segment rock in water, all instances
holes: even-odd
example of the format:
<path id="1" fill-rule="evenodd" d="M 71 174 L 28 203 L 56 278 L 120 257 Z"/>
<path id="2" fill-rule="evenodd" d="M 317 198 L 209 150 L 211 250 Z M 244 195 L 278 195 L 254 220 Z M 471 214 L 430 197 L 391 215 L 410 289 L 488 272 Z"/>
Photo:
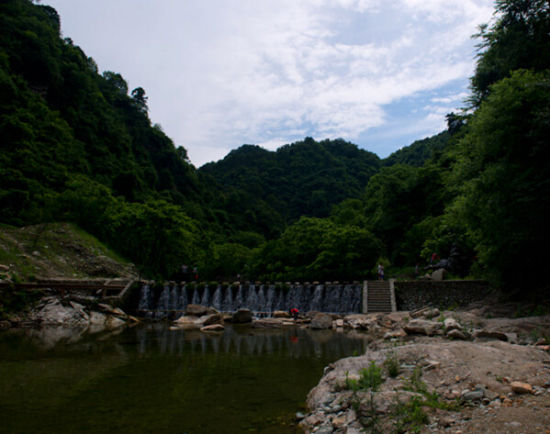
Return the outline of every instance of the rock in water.
<path id="1" fill-rule="evenodd" d="M 205 315 L 201 317 L 197 320 L 198 323 L 204 326 L 206 326 L 214 324 L 221 324 L 223 321 L 223 316 L 218 313 L 214 313 L 216 314 L 211 314 Z"/>
<path id="2" fill-rule="evenodd" d="M 223 332 L 225 328 L 223 325 L 219 324 L 213 324 L 211 325 L 205 326 L 201 328 L 200 329 L 201 332 Z"/>
<path id="3" fill-rule="evenodd" d="M 324 313 L 318 313 L 312 318 L 311 323 L 310 325 L 311 329 L 330 329 L 332 326 L 332 316 L 328 314 Z"/>
<path id="4" fill-rule="evenodd" d="M 264 319 L 259 319 L 253 322 L 252 326 L 256 328 L 279 328 L 283 326 L 283 320 L 276 318 L 262 318 Z"/>
<path id="5" fill-rule="evenodd" d="M 202 316 L 207 314 L 208 312 L 208 307 L 200 305 L 193 304 L 189 304 L 186 308 L 185 315 L 192 316 Z"/>
<path id="6" fill-rule="evenodd" d="M 248 309 L 240 309 L 232 315 L 232 319 L 231 322 L 234 323 L 248 323 L 252 322 L 252 312 Z"/>
<path id="7" fill-rule="evenodd" d="M 288 312 L 284 311 L 274 311 L 272 315 L 273 318 L 290 318 L 290 314 Z"/>

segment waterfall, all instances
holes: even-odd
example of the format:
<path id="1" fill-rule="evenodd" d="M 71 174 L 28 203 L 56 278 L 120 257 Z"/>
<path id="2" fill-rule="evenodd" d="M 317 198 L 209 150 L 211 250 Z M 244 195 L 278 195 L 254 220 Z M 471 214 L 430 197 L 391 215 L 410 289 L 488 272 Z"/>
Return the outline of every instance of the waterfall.
<path id="1" fill-rule="evenodd" d="M 216 289 L 212 298 L 212 306 L 219 311 L 222 310 L 222 289 L 221 285 L 217 285 Z"/>
<path id="2" fill-rule="evenodd" d="M 142 286 L 138 307 L 138 311 L 143 314 L 149 312 L 153 318 L 165 318 L 175 312 L 184 311 L 188 304 L 199 304 L 213 307 L 220 312 L 233 312 L 241 308 L 247 308 L 257 314 L 271 314 L 277 310 L 287 311 L 292 308 L 297 308 L 302 312 L 317 311 L 344 314 L 361 312 L 362 283 L 346 284 L 329 283 L 323 284 L 297 284 L 285 285 L 244 284 L 223 286 L 219 284 L 215 286 L 182 286 L 174 284 L 161 287 L 152 287 L 146 284 Z"/>

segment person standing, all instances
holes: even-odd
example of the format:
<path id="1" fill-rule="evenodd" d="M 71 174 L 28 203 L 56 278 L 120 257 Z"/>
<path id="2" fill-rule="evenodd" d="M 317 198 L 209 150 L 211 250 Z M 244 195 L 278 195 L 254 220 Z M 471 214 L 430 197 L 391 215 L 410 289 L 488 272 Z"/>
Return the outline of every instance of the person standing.
<path id="1" fill-rule="evenodd" d="M 384 280 L 384 268 L 382 264 L 380 263 L 379 262 L 378 269 L 378 274 L 379 280 Z"/>

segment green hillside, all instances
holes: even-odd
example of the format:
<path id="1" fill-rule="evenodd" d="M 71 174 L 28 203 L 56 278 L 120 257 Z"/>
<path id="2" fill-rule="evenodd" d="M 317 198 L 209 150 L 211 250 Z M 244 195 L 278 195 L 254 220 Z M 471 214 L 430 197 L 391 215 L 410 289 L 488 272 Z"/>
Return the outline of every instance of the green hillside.
<path id="1" fill-rule="evenodd" d="M 252 145 L 244 145 L 217 162 L 196 169 L 188 162 L 186 149 L 176 145 L 148 116 L 146 91 L 140 87 L 130 90 L 122 75 L 111 71 L 99 72 L 94 61 L 69 38 L 60 38 L 60 19 L 55 9 L 26 0 L 0 1 L 0 222 L 15 227 L 64 221 L 79 226 L 135 265 L 146 276 L 180 279 L 182 266 L 198 266 L 200 279 L 230 279 L 301 280 L 308 279 L 355 280 L 369 276 L 379 261 L 404 273 L 426 263 L 433 251 L 446 258 L 453 252 L 457 265 L 450 270 L 456 275 L 482 276 L 511 291 L 544 291 L 549 285 L 537 278 L 548 256 L 537 252 L 549 242 L 550 116 L 550 12 L 544 0 L 504 0 L 497 2 L 495 23 L 481 28 L 476 68 L 471 81 L 471 98 L 464 116 L 447 115 L 448 129 L 433 137 L 420 140 L 383 159 L 342 139 L 318 141 L 308 138 L 271 152 Z"/>
<path id="2" fill-rule="evenodd" d="M 283 146 L 273 153 L 254 145 L 245 145 L 231 152 L 222 160 L 204 165 L 199 171 L 213 176 L 220 184 L 237 188 L 263 200 L 288 222 L 296 221 L 301 216 L 328 217 L 332 206 L 348 198 L 359 196 L 371 176 L 377 172 L 380 166 L 380 159 L 373 153 L 360 149 L 355 145 L 340 139 L 317 142 L 309 137 L 306 140 Z"/>
<path id="3" fill-rule="evenodd" d="M 449 144 L 450 135 L 449 131 L 443 131 L 437 135 L 413 142 L 411 145 L 403 147 L 397 151 L 393 152 L 390 156 L 383 160 L 383 164 L 386 166 L 397 164 L 405 164 L 417 167 L 423 166 L 427 161 L 443 151 Z"/>

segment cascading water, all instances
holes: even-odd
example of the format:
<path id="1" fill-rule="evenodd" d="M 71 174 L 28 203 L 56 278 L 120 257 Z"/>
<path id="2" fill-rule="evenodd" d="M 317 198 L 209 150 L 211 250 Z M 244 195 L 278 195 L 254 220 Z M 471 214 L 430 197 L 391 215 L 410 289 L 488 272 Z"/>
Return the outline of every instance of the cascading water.
<path id="1" fill-rule="evenodd" d="M 342 314 L 359 313 L 361 308 L 362 283 L 346 284 L 328 283 L 322 284 L 266 285 L 258 284 L 221 286 L 193 285 L 167 285 L 161 288 L 152 288 L 148 285 L 142 286 L 138 309 L 140 313 L 150 317 L 163 318 L 181 314 L 190 303 L 213 307 L 219 311 L 226 312 L 233 312 L 241 308 L 248 308 L 257 315 L 270 315 L 277 310 L 287 311 L 295 307 L 302 312 L 317 311 Z"/>

